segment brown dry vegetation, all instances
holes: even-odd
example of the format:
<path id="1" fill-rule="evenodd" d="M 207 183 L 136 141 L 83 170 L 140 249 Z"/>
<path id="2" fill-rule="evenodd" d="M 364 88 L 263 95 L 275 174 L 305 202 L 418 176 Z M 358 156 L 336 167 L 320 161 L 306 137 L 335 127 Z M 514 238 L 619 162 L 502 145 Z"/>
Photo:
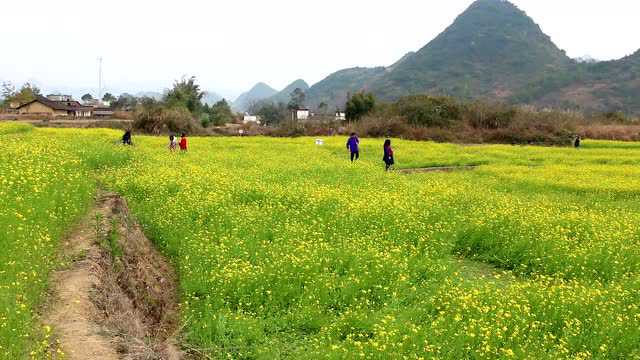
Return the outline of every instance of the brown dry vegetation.
<path id="1" fill-rule="evenodd" d="M 66 243 L 66 255 L 74 258 L 71 268 L 59 272 L 53 276 L 53 300 L 45 322 L 52 327 L 66 359 L 179 359 L 183 354 L 175 347 L 173 338 L 178 325 L 178 308 L 175 273 L 168 263 L 153 246 L 130 215 L 125 200 L 114 194 L 101 194 L 94 209 L 72 234 Z"/>

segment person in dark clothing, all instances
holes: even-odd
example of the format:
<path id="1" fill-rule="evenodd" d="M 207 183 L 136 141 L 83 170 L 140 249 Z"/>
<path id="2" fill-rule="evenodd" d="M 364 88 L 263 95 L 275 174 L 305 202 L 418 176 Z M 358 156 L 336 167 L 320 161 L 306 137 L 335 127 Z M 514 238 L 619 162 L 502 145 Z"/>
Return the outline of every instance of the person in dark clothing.
<path id="1" fill-rule="evenodd" d="M 359 140 L 356 134 L 352 132 L 346 144 L 347 149 L 351 150 L 350 151 L 350 156 L 351 162 L 352 162 L 359 159 Z"/>
<path id="2" fill-rule="evenodd" d="M 385 170 L 388 171 L 394 164 L 394 154 L 393 150 L 391 146 L 391 140 L 387 139 L 384 144 L 384 148 L 383 146 L 384 152 L 383 161 L 385 162 L 386 168 Z"/>
<path id="3" fill-rule="evenodd" d="M 581 144 L 581 138 L 578 134 L 575 138 L 574 143 L 574 147 L 577 148 L 575 149 L 580 148 Z"/>
<path id="4" fill-rule="evenodd" d="M 125 145 L 132 145 L 132 137 L 131 130 L 127 130 L 123 136 L 122 139 L 122 143 Z"/>

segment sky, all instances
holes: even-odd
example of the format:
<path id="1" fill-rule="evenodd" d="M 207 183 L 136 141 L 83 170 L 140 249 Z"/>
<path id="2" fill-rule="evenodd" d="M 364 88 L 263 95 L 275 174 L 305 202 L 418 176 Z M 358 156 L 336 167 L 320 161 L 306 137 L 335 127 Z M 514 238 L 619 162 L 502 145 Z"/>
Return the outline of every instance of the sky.
<path id="1" fill-rule="evenodd" d="M 151 0 L 62 0 L 3 1 L 0 25 L 0 81 L 10 81 L 17 85 L 30 80 L 46 91 L 98 92 L 98 57 L 102 56 L 105 89 L 113 93 L 147 91 L 161 91 L 183 76 L 195 76 L 202 88 L 232 99 L 261 80 L 279 90 L 300 77 L 312 84 L 340 69 L 357 66 L 384 66 L 392 64 L 408 52 L 420 49 L 452 23 L 473 1 L 469 0 L 434 1 L 430 0 L 229 0 L 225 1 L 185 0 L 177 1 Z M 600 60 L 620 59 L 640 49 L 640 33 L 637 29 L 637 16 L 640 12 L 640 0 L 513 0 L 515 4 L 533 18 L 558 46 L 572 57 L 588 55 Z"/>

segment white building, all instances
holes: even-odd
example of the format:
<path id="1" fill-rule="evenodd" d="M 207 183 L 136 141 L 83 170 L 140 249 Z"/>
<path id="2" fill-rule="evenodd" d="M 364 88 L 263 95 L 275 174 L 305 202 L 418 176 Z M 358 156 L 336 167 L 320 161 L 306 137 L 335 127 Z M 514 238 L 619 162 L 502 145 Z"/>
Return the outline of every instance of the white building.
<path id="1" fill-rule="evenodd" d="M 260 124 L 260 120 L 258 116 L 248 114 L 246 112 L 243 118 L 243 124 L 252 123 Z"/>
<path id="2" fill-rule="evenodd" d="M 301 108 L 296 110 L 295 115 L 297 120 L 303 120 L 301 121 L 308 120 L 311 116 L 311 114 L 309 109 L 303 108 Z"/>
<path id="3" fill-rule="evenodd" d="M 338 121 L 346 121 L 346 113 L 342 112 L 336 112 L 335 116 L 335 120 Z"/>
<path id="4" fill-rule="evenodd" d="M 58 102 L 62 102 L 73 101 L 73 99 L 71 95 L 55 94 L 50 94 L 46 96 L 49 100 Z"/>

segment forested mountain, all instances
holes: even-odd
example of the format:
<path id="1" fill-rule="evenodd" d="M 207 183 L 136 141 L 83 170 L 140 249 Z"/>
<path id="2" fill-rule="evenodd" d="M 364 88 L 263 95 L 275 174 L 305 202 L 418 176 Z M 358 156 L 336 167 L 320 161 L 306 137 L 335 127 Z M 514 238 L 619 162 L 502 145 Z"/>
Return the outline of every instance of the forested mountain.
<path id="1" fill-rule="evenodd" d="M 503 0 L 477 0 L 442 33 L 417 52 L 408 54 L 389 67 L 345 69 L 332 74 L 309 89 L 306 100 L 314 107 L 323 102 L 332 107 L 343 105 L 348 94 L 361 90 L 373 92 L 381 100 L 394 100 L 404 95 L 421 94 L 450 95 L 466 99 L 485 98 L 509 102 L 595 111 L 622 111 L 640 113 L 640 101 L 638 97 L 640 86 L 640 52 L 617 61 L 586 63 L 570 59 L 563 50 L 559 49 L 532 19 L 510 2 Z"/>
<path id="2" fill-rule="evenodd" d="M 383 66 L 376 68 L 354 68 L 342 70 L 332 74 L 309 89 L 307 93 L 307 102 L 309 106 L 316 107 L 323 102 L 332 108 L 337 107 L 342 108 L 349 94 L 362 90 L 368 89 L 372 81 L 385 74 L 386 70 Z"/>
<path id="3" fill-rule="evenodd" d="M 278 102 L 287 103 L 290 101 L 291 95 L 294 91 L 294 90 L 298 88 L 302 90 L 306 93 L 309 88 L 309 86 L 306 81 L 302 80 L 303 79 L 298 79 L 287 86 L 282 90 L 276 94 L 265 100 L 275 103 L 280 103 Z"/>
<path id="4" fill-rule="evenodd" d="M 640 50 L 634 54 L 619 60 L 594 63 L 582 63 L 574 64 L 566 71 L 549 74 L 521 89 L 511 100 L 516 103 L 529 103 L 544 106 L 559 108 L 603 112 L 620 111 L 631 114 L 640 114 Z"/>
<path id="5" fill-rule="evenodd" d="M 279 92 L 264 83 L 260 82 L 248 91 L 240 95 L 233 103 L 233 108 L 235 111 L 242 112 L 246 111 L 251 105 L 257 102 L 268 98 L 277 94 Z"/>

